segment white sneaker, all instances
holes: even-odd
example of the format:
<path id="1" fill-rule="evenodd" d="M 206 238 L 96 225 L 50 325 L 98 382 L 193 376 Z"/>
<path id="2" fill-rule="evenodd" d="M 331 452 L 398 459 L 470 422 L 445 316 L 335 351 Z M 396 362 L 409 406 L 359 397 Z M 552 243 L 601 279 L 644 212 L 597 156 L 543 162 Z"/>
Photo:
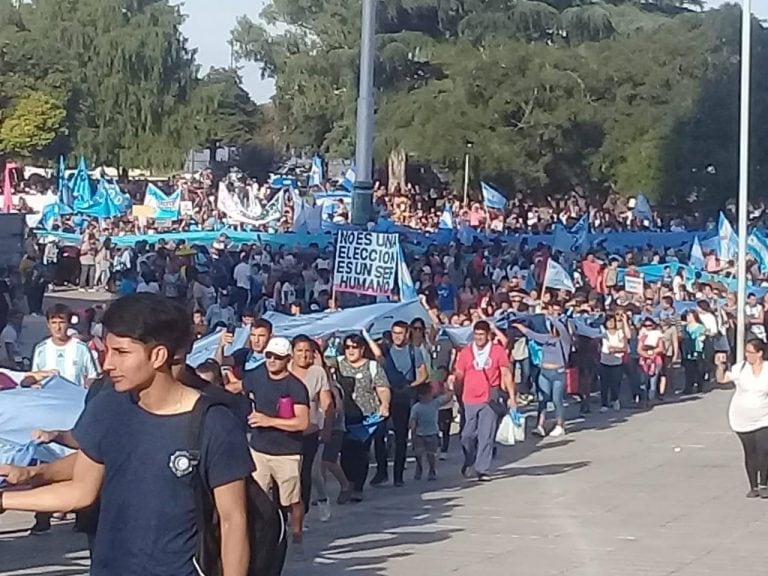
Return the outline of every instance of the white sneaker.
<path id="1" fill-rule="evenodd" d="M 621 405 L 619 400 L 617 400 L 613 402 L 613 408 L 616 412 L 617 411 L 621 410 Z"/>
<path id="2" fill-rule="evenodd" d="M 329 501 L 327 499 L 323 501 L 318 501 L 317 506 L 319 518 L 320 522 L 328 522 L 331 517 L 331 510 Z"/>
<path id="3" fill-rule="evenodd" d="M 531 432 L 535 435 L 543 438 L 547 436 L 546 432 L 542 426 L 538 426 Z"/>
<path id="4" fill-rule="evenodd" d="M 563 427 L 559 425 L 556 425 L 549 435 L 551 437 L 557 437 L 564 436 L 566 433 Z"/>
<path id="5" fill-rule="evenodd" d="M 601 413 L 607 413 L 609 410 L 610 409 L 606 406 L 601 406 L 600 410 L 598 411 Z"/>

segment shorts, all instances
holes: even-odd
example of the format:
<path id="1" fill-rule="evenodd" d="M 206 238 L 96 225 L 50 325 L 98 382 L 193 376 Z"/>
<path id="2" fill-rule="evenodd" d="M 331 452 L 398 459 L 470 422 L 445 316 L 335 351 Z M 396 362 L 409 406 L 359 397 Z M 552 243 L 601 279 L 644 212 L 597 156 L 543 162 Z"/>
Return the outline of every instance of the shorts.
<path id="1" fill-rule="evenodd" d="M 341 431 L 333 431 L 328 442 L 323 444 L 321 459 L 323 463 L 334 463 L 338 462 L 339 457 L 341 450 L 345 432 Z"/>
<path id="2" fill-rule="evenodd" d="M 428 436 L 414 436 L 413 441 L 413 445 L 414 453 L 417 457 L 427 455 L 436 455 L 439 449 L 439 435 L 430 435 Z"/>
<path id="3" fill-rule="evenodd" d="M 301 502 L 300 478 L 301 462 L 301 455 L 270 455 L 251 450 L 251 455 L 256 468 L 253 478 L 265 492 L 270 493 L 274 481 L 278 488 L 281 506 L 289 506 Z"/>
<path id="4" fill-rule="evenodd" d="M 670 377 L 672 373 L 673 357 L 665 355 L 663 358 L 661 368 L 658 374 L 662 377 Z"/>

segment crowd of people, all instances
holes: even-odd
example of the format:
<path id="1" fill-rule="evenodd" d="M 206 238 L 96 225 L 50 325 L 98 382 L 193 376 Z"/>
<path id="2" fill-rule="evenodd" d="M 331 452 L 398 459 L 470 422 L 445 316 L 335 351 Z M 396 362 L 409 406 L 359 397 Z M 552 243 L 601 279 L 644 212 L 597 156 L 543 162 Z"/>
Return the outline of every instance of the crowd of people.
<path id="1" fill-rule="evenodd" d="M 31 235 L 22 265 L 0 289 L 3 366 L 20 369 L 17 342 L 24 310 L 40 314 L 46 284 L 67 281 L 84 290 L 109 289 L 121 297 L 109 306 L 82 311 L 72 327 L 72 310 L 56 305 L 45 312 L 51 337 L 36 348 L 28 370 L 42 376 L 52 371 L 90 390 L 86 408 L 73 431 L 39 431 L 39 441 L 59 442 L 79 450 L 70 458 L 29 469 L 0 466 L 0 474 L 13 484 L 48 483 L 48 488 L 3 494 L 0 508 L 39 511 L 34 532 L 49 530 L 51 513 L 82 509 L 102 494 L 97 532 L 92 519 L 84 530 L 93 536 L 93 574 L 150 573 L 150 566 L 180 566 L 174 573 L 191 574 L 195 509 L 191 490 L 179 491 L 167 467 L 180 479 L 189 473 L 177 450 L 184 445 L 184 418 L 169 418 L 192 412 L 200 393 L 224 395 L 226 407 L 209 414 L 199 461 L 222 523 L 221 561 L 234 574 L 243 574 L 249 544 L 242 517 L 245 478 L 252 478 L 290 517 L 291 540 L 300 555 L 306 514 L 329 522 L 334 506 L 363 502 L 366 486 L 437 480 L 455 434 L 461 439 L 461 475 L 482 482 L 493 481 L 498 423 L 510 413 L 535 412 L 531 433 L 542 438 L 566 436 L 574 418 L 591 418 L 593 411 L 649 410 L 675 397 L 702 394 L 729 381 L 737 382 L 730 422 L 743 442 L 751 496 L 768 497 L 768 406 L 768 371 L 762 370 L 768 324 L 768 301 L 750 293 L 746 310 L 749 338 L 745 364 L 735 358 L 737 299 L 723 285 L 671 266 L 688 258 L 679 248 L 647 245 L 617 253 L 598 246 L 567 258 L 542 243 L 454 242 L 407 251 L 407 263 L 425 314 L 394 322 L 382 335 L 342 327 L 326 336 L 284 338 L 263 315 L 275 311 L 294 316 L 373 303 L 375 298 L 333 291 L 333 248 L 233 244 L 224 232 L 209 247 L 149 238 L 117 249 L 108 236 L 116 230 L 85 221 L 79 246 L 67 247 Z M 431 192 L 406 203 L 399 192 L 376 201 L 398 221 L 430 229 L 443 206 Z M 534 220 L 520 197 L 510 202 L 509 229 L 528 230 L 566 216 L 574 220 L 587 209 L 575 196 L 554 208 L 538 208 Z M 192 370 L 183 361 L 195 340 L 213 334 L 219 339 L 215 354 Z M 558 262 L 572 271 L 573 289 L 546 286 L 549 262 Z M 126 526 L 154 525 L 159 527 L 135 540 L 118 541 Z M 707 267 L 724 275 L 734 266 L 707 253 Z M 643 279 L 643 264 L 666 266 L 660 279 Z M 475 228 L 495 225 L 473 219 L 474 207 L 455 211 Z M 241 350 L 231 350 L 237 328 L 248 330 L 247 342 Z M 629 290 L 622 277 L 643 280 L 641 290 Z M 413 473 L 406 474 L 409 449 L 415 458 Z M 607 212 L 593 212 L 592 217 L 612 221 Z M 148 499 L 143 485 L 157 487 Z M 371 451 L 376 473 L 369 479 Z M 577 401 L 578 414 L 565 408 Z"/>

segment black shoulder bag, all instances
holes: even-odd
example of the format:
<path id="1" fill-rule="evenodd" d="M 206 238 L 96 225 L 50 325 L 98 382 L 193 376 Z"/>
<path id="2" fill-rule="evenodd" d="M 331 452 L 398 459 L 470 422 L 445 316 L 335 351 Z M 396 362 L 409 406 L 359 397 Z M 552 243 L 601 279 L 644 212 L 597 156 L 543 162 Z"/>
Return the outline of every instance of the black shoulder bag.
<path id="1" fill-rule="evenodd" d="M 207 485 L 202 471 L 204 422 L 209 408 L 216 403 L 203 393 L 193 407 L 190 431 L 190 456 L 197 469 L 194 473 L 193 482 L 196 506 L 196 521 L 198 533 L 198 548 L 194 561 L 201 576 L 221 576 L 223 572 L 221 562 L 221 530 L 212 491 Z M 248 576 L 280 576 L 285 561 L 287 546 L 285 518 L 279 508 L 267 494 L 252 478 L 248 476 L 246 483 L 247 520 L 249 533 L 250 553 Z"/>

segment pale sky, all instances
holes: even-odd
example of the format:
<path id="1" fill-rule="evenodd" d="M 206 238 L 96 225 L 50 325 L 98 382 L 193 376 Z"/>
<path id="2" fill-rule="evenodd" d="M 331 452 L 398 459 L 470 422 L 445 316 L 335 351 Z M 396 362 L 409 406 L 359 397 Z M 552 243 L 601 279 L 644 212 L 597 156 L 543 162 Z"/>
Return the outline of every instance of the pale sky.
<path id="1" fill-rule="evenodd" d="M 188 17 L 183 29 L 184 34 L 189 38 L 191 46 L 198 49 L 197 60 L 201 65 L 202 72 L 206 73 L 211 66 L 226 67 L 230 66 L 230 48 L 228 44 L 230 32 L 234 27 L 239 16 L 246 15 L 256 20 L 267 0 L 181 0 L 182 10 Z M 270 79 L 262 80 L 259 66 L 252 63 L 238 63 L 245 87 L 257 103 L 267 102 L 274 92 L 274 85 Z"/>
<path id="2" fill-rule="evenodd" d="M 227 42 L 238 17 L 246 14 L 255 21 L 268 0 L 179 0 L 188 17 L 183 30 L 190 40 L 190 44 L 198 49 L 197 57 L 204 73 L 212 66 L 225 67 L 230 66 L 230 49 Z M 262 80 L 259 67 L 254 64 L 240 64 L 245 87 L 257 103 L 267 102 L 274 92 L 274 84 L 270 79 Z M 752 0 L 752 12 L 760 18 L 768 20 L 768 0 Z M 716 0 L 707 3 L 714 6 L 724 3 Z M 360 0 L 348 0 L 353 3 Z"/>

